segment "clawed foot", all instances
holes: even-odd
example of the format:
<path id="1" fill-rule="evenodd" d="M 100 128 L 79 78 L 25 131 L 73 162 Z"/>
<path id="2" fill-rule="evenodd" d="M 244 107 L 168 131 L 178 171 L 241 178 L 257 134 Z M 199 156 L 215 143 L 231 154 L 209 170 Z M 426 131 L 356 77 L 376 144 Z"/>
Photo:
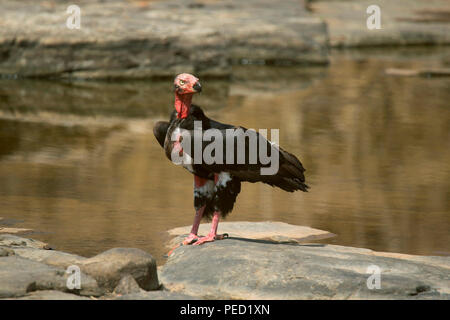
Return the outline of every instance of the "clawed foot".
<path id="1" fill-rule="evenodd" d="M 191 233 L 187 238 L 186 237 L 182 243 L 184 245 L 189 245 L 195 243 L 197 240 L 198 242 L 199 237 L 195 234 Z"/>
<path id="2" fill-rule="evenodd" d="M 188 237 L 184 239 L 184 241 L 180 244 L 174 247 L 173 249 L 168 252 L 167 256 L 170 256 L 173 252 L 176 249 L 180 246 L 185 245 L 200 245 L 207 242 L 212 242 L 216 240 L 222 240 L 226 238 L 228 238 L 229 235 L 225 233 L 225 234 L 216 235 L 212 234 L 208 234 L 207 236 L 203 237 L 199 237 L 196 235 L 191 233 Z"/>
<path id="3" fill-rule="evenodd" d="M 216 240 L 222 240 L 228 237 L 228 234 L 215 235 L 213 234 L 208 234 L 207 236 L 198 238 L 198 240 L 192 245 L 200 245 L 207 242 L 212 242 Z"/>
<path id="4" fill-rule="evenodd" d="M 186 245 L 190 245 L 196 242 L 199 238 L 196 234 L 190 233 L 183 241 L 183 242 L 177 245 L 173 248 L 167 253 L 167 256 L 170 256 L 173 252 L 176 249 L 181 246 Z"/>

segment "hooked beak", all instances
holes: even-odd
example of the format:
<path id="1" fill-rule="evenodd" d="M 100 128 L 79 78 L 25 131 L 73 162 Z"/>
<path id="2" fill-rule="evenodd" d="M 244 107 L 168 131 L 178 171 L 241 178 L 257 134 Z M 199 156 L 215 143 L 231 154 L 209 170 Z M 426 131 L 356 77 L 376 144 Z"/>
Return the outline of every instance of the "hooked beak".
<path id="1" fill-rule="evenodd" d="M 202 87 L 199 81 L 198 81 L 194 84 L 193 89 L 196 91 L 194 92 L 200 93 L 202 91 Z"/>

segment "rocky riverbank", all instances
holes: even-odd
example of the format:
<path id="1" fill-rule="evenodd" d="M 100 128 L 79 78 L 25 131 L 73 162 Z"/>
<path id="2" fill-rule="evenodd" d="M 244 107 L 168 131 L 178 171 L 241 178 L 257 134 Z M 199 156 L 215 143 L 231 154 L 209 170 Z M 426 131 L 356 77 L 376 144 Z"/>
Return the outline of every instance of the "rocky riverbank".
<path id="1" fill-rule="evenodd" d="M 87 258 L 51 249 L 47 244 L 39 241 L 2 233 L 0 237 L 0 298 L 41 299 L 95 299 L 126 298 L 128 294 L 139 295 L 140 299 L 164 299 L 189 298 L 184 295 L 160 290 L 161 286 L 158 280 L 156 261 L 150 254 L 138 249 L 128 248 L 116 248 L 108 250 L 91 258 Z M 68 272 L 70 266 L 76 266 L 80 272 L 80 286 L 76 287 L 76 282 L 70 282 L 73 274 Z"/>
<path id="2" fill-rule="evenodd" d="M 155 260 L 149 253 L 134 248 L 113 248 L 90 258 L 83 257 L 51 249 L 46 243 L 9 234 L 0 234 L 0 298 L 5 299 L 228 299 L 450 299 L 450 257 L 434 257 L 375 252 L 371 250 L 309 242 L 313 239 L 323 239 L 334 235 L 325 231 L 275 222 L 248 223 L 244 222 L 224 223 L 224 231 L 230 232 L 230 238 L 200 246 L 184 246 L 177 248 L 162 267 L 157 268 Z M 72 289 L 67 285 L 73 274 L 66 272 L 75 266 L 80 270 L 81 287 Z M 380 270 L 379 288 L 369 289 L 367 283 L 371 274 L 369 270 Z M 178 235 L 185 230 L 180 228 L 171 230 L 171 235 Z M 201 231 L 207 226 L 202 224 Z"/>
<path id="3" fill-rule="evenodd" d="M 0 73 L 5 77 L 108 78 L 129 78 L 172 77 L 175 73 L 188 72 L 203 76 L 226 77 L 230 75 L 232 61 L 305 64 L 324 64 L 328 62 L 326 25 L 319 19 L 312 16 L 298 0 L 285 0 L 274 2 L 270 0 L 251 0 L 243 1 L 233 0 L 211 1 L 207 0 L 187 1 L 176 0 L 162 1 L 77 1 L 81 11 L 81 29 L 68 29 L 65 23 L 69 16 L 65 11 L 72 2 L 64 1 L 8 1 L 0 3 L 0 10 L 3 14 L 0 31 Z"/>
<path id="4" fill-rule="evenodd" d="M 35 77 L 44 78 L 135 79 L 158 77 L 173 77 L 175 73 L 188 72 L 201 76 L 229 77 L 232 64 L 294 64 L 307 65 L 327 64 L 329 60 L 328 53 L 330 47 L 359 47 L 421 45 L 450 45 L 450 6 L 447 0 L 428 2 L 418 0 L 378 1 L 381 12 L 381 30 L 369 30 L 365 24 L 369 15 L 365 10 L 374 3 L 368 0 L 325 1 L 289 0 L 272 1 L 268 0 L 202 0 L 128 1 L 112 0 L 78 1 L 81 21 L 79 29 L 69 29 L 66 24 L 69 14 L 65 11 L 72 2 L 60 0 L 40 1 L 20 1 L 8 0 L 1 3 L 2 20 L 0 24 L 0 75 L 5 78 Z"/>

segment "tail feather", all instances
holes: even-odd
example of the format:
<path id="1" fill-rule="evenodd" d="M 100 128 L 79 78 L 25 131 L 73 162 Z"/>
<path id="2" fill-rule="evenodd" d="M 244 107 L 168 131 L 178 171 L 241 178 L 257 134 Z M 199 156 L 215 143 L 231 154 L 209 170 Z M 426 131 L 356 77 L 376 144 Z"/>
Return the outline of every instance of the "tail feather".
<path id="1" fill-rule="evenodd" d="M 284 190 L 292 192 L 293 191 L 300 190 L 306 192 L 308 191 L 309 187 L 305 182 L 305 178 L 304 173 L 306 171 L 299 160 L 293 155 L 285 151 L 280 148 L 280 154 L 283 160 L 280 163 L 280 167 L 277 176 L 282 177 L 284 183 L 283 183 L 278 186 Z M 285 186 L 288 185 L 288 187 Z"/>

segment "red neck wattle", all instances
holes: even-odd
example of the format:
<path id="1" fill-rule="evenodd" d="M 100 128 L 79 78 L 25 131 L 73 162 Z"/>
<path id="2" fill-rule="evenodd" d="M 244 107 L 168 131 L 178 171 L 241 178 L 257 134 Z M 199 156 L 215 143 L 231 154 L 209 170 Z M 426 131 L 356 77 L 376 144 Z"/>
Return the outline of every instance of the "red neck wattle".
<path id="1" fill-rule="evenodd" d="M 177 113 L 177 118 L 186 118 L 188 115 L 191 106 L 192 98 L 193 94 L 180 94 L 176 93 L 175 96 L 175 108 L 178 114 Z"/>

